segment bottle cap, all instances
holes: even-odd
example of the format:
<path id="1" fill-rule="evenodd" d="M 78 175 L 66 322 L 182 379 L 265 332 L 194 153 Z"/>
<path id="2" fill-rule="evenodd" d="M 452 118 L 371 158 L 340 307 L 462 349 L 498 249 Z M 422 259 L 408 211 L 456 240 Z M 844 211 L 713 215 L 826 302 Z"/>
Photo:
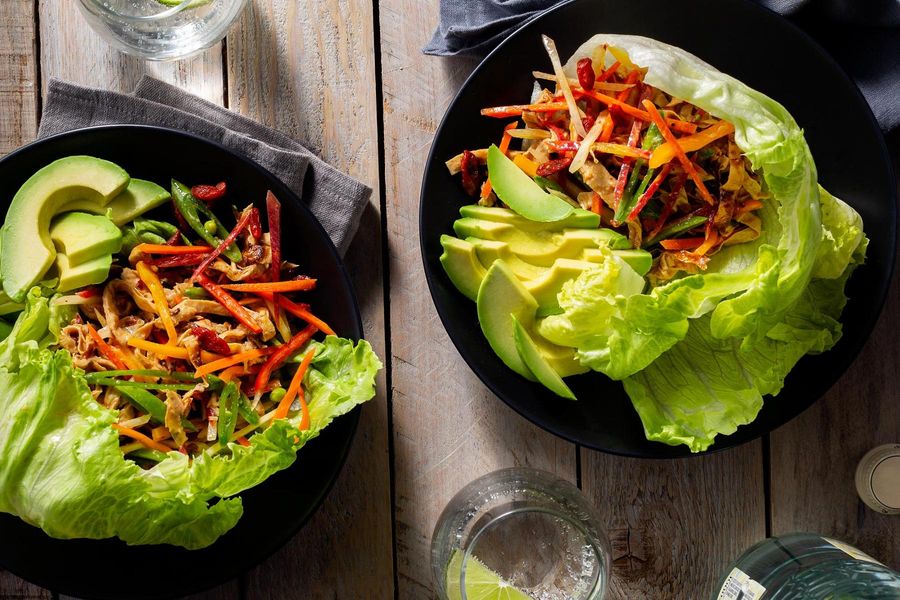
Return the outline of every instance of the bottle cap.
<path id="1" fill-rule="evenodd" d="M 872 509 L 885 514 L 900 514 L 900 444 L 889 444 L 874 448 L 865 455 L 858 465 L 856 475 L 856 485 L 860 498 Z"/>

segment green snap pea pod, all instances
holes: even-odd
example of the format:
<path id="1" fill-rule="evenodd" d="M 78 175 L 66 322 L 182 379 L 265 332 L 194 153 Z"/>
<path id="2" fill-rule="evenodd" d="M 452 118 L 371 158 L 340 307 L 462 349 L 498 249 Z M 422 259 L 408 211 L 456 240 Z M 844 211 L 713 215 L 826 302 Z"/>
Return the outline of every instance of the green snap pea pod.
<path id="1" fill-rule="evenodd" d="M 230 233 L 210 210 L 206 205 L 194 198 L 189 188 L 172 179 L 172 196 L 176 208 L 191 228 L 212 247 L 217 247 Z M 223 253 L 234 262 L 241 261 L 242 255 L 236 244 L 231 244 Z M 205 226 L 204 220 L 213 222 L 216 227 L 216 233 L 210 233 Z"/>
<path id="2" fill-rule="evenodd" d="M 145 412 L 150 415 L 151 421 L 162 425 L 165 421 L 166 408 L 165 403 L 154 395 L 144 389 L 131 387 L 124 387 L 117 385 L 113 385 L 114 388 L 124 395 L 127 400 Z M 188 431 L 198 431 L 195 425 L 186 419 L 182 419 L 182 424 Z"/>
<path id="3" fill-rule="evenodd" d="M 138 458 L 155 462 L 161 462 L 168 456 L 164 453 L 150 448 L 140 448 L 128 453 L 128 458 Z"/>
<path id="4" fill-rule="evenodd" d="M 178 372 L 171 372 L 163 370 L 159 370 L 140 369 L 138 370 L 113 370 L 92 372 L 84 375 L 88 382 L 94 383 L 98 380 L 103 380 L 115 377 L 130 376 L 154 377 L 185 381 L 195 381 L 196 379 L 192 373 Z"/>
<path id="5" fill-rule="evenodd" d="M 249 423 L 255 425 L 259 423 L 260 419 L 259 415 L 253 408 L 248 397 L 242 393 L 239 399 L 238 409 L 241 416 Z"/>
<path id="6" fill-rule="evenodd" d="M 148 390 L 161 390 L 184 391 L 188 391 L 194 388 L 194 384 L 162 383 L 156 383 L 129 381 L 125 381 L 114 379 L 98 379 L 91 379 L 91 383 L 119 388 L 139 389 Z"/>
<path id="7" fill-rule="evenodd" d="M 708 217 L 704 216 L 696 215 L 687 217 L 672 223 L 663 228 L 657 235 L 650 239 L 645 241 L 642 245 L 643 248 L 647 248 L 657 243 L 658 241 L 666 239 L 683 232 L 704 224 L 708 221 Z"/>
<path id="8" fill-rule="evenodd" d="M 637 159 L 634 164 L 620 202 L 613 219 L 620 223 L 624 221 L 634 208 L 638 200 L 647 188 L 655 175 L 655 169 L 648 169 L 642 179 L 639 172 L 649 163 L 643 159 Z M 641 148 L 652 152 L 657 147 L 663 143 L 664 139 L 655 124 L 651 124 L 646 133 L 642 142 Z"/>
<path id="9" fill-rule="evenodd" d="M 240 399 L 239 397 L 240 393 L 238 386 L 234 381 L 228 381 L 219 397 L 219 416 L 218 439 L 219 444 L 226 444 L 230 441 L 235 429 Z"/>
<path id="10" fill-rule="evenodd" d="M 211 299 L 211 296 L 201 287 L 194 286 L 186 289 L 182 292 L 184 296 L 193 299 Z"/>

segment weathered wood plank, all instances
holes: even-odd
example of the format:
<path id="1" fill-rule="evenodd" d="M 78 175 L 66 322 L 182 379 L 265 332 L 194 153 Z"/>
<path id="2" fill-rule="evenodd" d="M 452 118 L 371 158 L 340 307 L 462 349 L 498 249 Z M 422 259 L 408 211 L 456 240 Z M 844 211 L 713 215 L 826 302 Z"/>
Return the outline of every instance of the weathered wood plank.
<path id="1" fill-rule="evenodd" d="M 35 47 L 34 0 L 11 0 L 0 4 L 0 96 L 0 155 L 5 154 L 33 138 L 36 132 L 37 112 L 37 72 L 35 58 Z"/>
<path id="2" fill-rule="evenodd" d="M 900 373 L 897 368 L 900 363 L 900 348 L 896 334 L 900 326 L 900 280 L 895 276 L 884 310 L 869 340 L 852 366 L 826 395 L 799 417 L 771 434 L 771 499 L 772 533 L 776 535 L 796 531 L 816 532 L 853 544 L 886 564 L 896 567 L 900 561 L 900 520 L 868 509 L 859 498 L 855 489 L 854 478 L 857 463 L 867 451 L 876 446 L 900 441 Z M 900 168 L 900 142 L 894 145 L 895 169 Z"/>
<path id="3" fill-rule="evenodd" d="M 438 59 L 420 54 L 437 21 L 438 0 L 384 0 L 380 2 L 388 237 L 390 242 L 390 297 L 392 356 L 396 542 L 400 598 L 427 598 L 433 593 L 429 562 L 429 542 L 438 514 L 457 490 L 478 476 L 498 468 L 522 464 L 550 470 L 572 481 L 575 477 L 575 447 L 532 426 L 500 402 L 477 379 L 454 350 L 429 298 L 419 253 L 417 208 L 421 175 L 438 120 L 475 63 L 471 61 Z"/>
<path id="4" fill-rule="evenodd" d="M 80 13 L 76 2 L 45 1 L 40 1 L 41 73 L 44 90 L 50 77 L 61 78 L 75 83 L 118 91 L 131 92 L 142 75 L 148 74 L 181 87 L 208 100 L 221 104 L 223 100 L 223 81 L 222 48 L 220 43 L 188 60 L 162 63 L 145 61 L 120 53 L 113 49 L 91 29 Z"/>
<path id="5" fill-rule="evenodd" d="M 741 447 L 702 457 L 673 460 L 628 459 L 582 449 L 582 483 L 584 491 L 606 520 L 613 549 L 613 571 L 610 592 L 611 599 L 661 598 L 687 600 L 709 597 L 718 578 L 729 562 L 748 546 L 765 537 L 765 513 L 761 443 L 756 441 Z"/>
<path id="6" fill-rule="evenodd" d="M 228 39 L 228 86 L 230 108 L 296 137 L 334 166 L 362 180 L 376 190 L 345 260 L 355 284 L 363 317 L 366 336 L 380 356 L 385 358 L 385 320 L 382 276 L 377 117 L 372 4 L 364 0 L 316 1 L 268 0 L 254 2 Z M 383 372 L 378 379 L 378 396 L 364 407 L 358 433 L 345 468 L 324 506 L 295 539 L 271 559 L 247 575 L 246 588 L 248 598 L 393 598 L 393 581 L 386 379 Z"/>
<path id="7" fill-rule="evenodd" d="M 38 86 L 35 54 L 34 0 L 11 0 L 0 3 L 0 89 L 0 157 L 33 139 L 36 134 Z M 8 572 L 0 570 L 0 598 L 13 598 L 26 600 L 51 598 L 50 593 L 19 578 Z"/>

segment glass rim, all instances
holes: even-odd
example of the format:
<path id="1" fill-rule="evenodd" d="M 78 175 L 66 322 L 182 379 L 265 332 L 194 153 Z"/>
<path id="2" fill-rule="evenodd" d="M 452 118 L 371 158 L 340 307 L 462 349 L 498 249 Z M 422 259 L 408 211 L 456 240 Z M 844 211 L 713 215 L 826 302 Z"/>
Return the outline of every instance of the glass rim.
<path id="1" fill-rule="evenodd" d="M 601 572 L 605 566 L 603 549 L 586 526 L 578 519 L 572 517 L 560 511 L 544 507 L 521 507 L 508 510 L 492 518 L 471 535 L 467 542 L 465 551 L 461 560 L 459 579 L 461 600 L 468 600 L 466 592 L 465 581 L 467 567 L 470 558 L 474 558 L 472 553 L 480 537 L 495 525 L 512 516 L 525 513 L 542 513 L 558 518 L 572 525 L 582 534 L 592 550 Z M 605 596 L 604 579 L 599 572 L 591 589 L 584 600 L 600 600 Z"/>
<path id="2" fill-rule="evenodd" d="M 197 0 L 182 0 L 179 4 L 172 6 L 167 6 L 160 3 L 161 8 L 165 9 L 158 13 L 150 15 L 129 15 L 123 14 L 112 9 L 101 0 L 80 0 L 81 4 L 88 8 L 93 9 L 103 14 L 104 16 L 132 22 L 150 22 L 167 19 L 179 14 L 191 6 Z"/>

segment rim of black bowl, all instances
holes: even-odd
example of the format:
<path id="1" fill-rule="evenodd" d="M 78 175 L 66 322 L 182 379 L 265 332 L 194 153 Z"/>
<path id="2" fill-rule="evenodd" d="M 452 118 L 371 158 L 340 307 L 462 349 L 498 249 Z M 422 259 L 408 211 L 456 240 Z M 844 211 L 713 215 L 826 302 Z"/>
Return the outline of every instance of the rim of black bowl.
<path id="1" fill-rule="evenodd" d="M 441 304 L 436 300 L 434 276 L 428 265 L 423 217 L 428 183 L 428 170 L 434 160 L 435 142 L 441 135 L 450 114 L 463 96 L 469 85 L 486 65 L 497 58 L 513 40 L 540 26 L 541 21 L 576 4 L 585 3 L 590 0 L 567 0 L 524 22 L 482 59 L 465 80 L 447 107 L 434 135 L 425 165 L 420 190 L 419 210 L 420 256 L 431 296 L 441 322 L 458 352 L 469 368 L 491 392 L 526 420 L 551 433 L 570 442 L 610 454 L 635 458 L 657 459 L 666 458 L 672 459 L 698 457 L 720 452 L 758 439 L 769 433 L 761 431 L 734 440 L 740 430 L 733 434 L 717 436 L 716 442 L 705 451 L 694 453 L 688 452 L 673 454 L 679 447 L 668 446 L 668 453 L 652 454 L 611 449 L 571 436 L 553 423 L 540 422 L 527 413 L 525 409 L 506 397 L 492 378 L 487 376 L 483 369 L 472 361 L 465 348 L 448 326 L 449 318 Z M 871 127 L 878 132 L 878 152 L 885 166 L 885 173 L 892 202 L 890 211 L 891 227 L 890 245 L 893 249 L 887 267 L 887 275 L 877 290 L 877 310 L 868 313 L 864 319 L 865 328 L 871 333 L 882 312 L 894 273 L 896 259 L 897 201 L 892 163 L 882 131 L 868 103 L 859 88 L 846 71 L 826 50 L 805 31 L 775 11 L 750 0 L 730 0 L 743 4 L 766 18 L 778 20 L 800 38 L 841 76 L 859 99 Z M 853 363 L 868 340 L 868 335 L 854 343 L 844 354 L 839 366 L 842 375 Z M 791 416 L 773 427 L 773 431 L 796 418 L 821 398 L 839 381 L 840 376 L 818 395 L 813 395 Z"/>
<path id="2" fill-rule="evenodd" d="M 257 172 L 262 179 L 273 182 L 280 198 L 284 198 L 296 205 L 322 237 L 345 285 L 353 309 L 352 322 L 356 330 L 349 337 L 356 341 L 364 339 L 364 331 L 355 289 L 344 264 L 333 243 L 324 228 L 305 203 L 275 175 L 245 155 L 206 137 L 166 127 L 141 124 L 105 124 L 75 129 L 37 139 L 0 158 L 0 168 L 8 160 L 37 146 L 49 145 L 61 139 L 88 132 L 109 130 L 150 131 L 191 139 L 202 144 L 206 144 L 235 157 Z M 340 447 L 338 459 L 334 464 L 327 485 L 323 487 L 306 515 L 292 526 L 284 529 L 274 528 L 273 532 L 282 532 L 271 536 L 260 552 L 251 558 L 236 561 L 234 570 L 219 578 L 211 578 L 194 586 L 186 586 L 165 594 L 152 593 L 146 594 L 137 593 L 134 598 L 169 598 L 206 591 L 244 574 L 251 569 L 263 563 L 292 539 L 318 512 L 331 492 L 344 467 L 358 429 L 361 405 L 339 418 L 351 431 Z M 84 598 L 104 598 L 109 596 L 93 594 L 87 585 L 76 583 L 64 589 L 58 587 L 58 582 L 52 580 L 52 576 L 34 576 L 30 574 L 27 581 L 59 593 L 72 593 Z M 0 555 L 0 566 L 14 574 L 16 570 L 10 569 L 6 560 Z M 106 538 L 98 540 L 87 540 L 96 542 L 113 541 L 117 538 Z M 311 440 L 310 445 L 328 433 L 326 429 L 318 438 Z M 296 462 L 278 473 L 283 473 L 296 466 Z M 267 485 L 264 480 L 254 489 Z M 212 546 L 221 543 L 221 537 Z M 167 549 L 178 547 L 164 545 Z"/>

